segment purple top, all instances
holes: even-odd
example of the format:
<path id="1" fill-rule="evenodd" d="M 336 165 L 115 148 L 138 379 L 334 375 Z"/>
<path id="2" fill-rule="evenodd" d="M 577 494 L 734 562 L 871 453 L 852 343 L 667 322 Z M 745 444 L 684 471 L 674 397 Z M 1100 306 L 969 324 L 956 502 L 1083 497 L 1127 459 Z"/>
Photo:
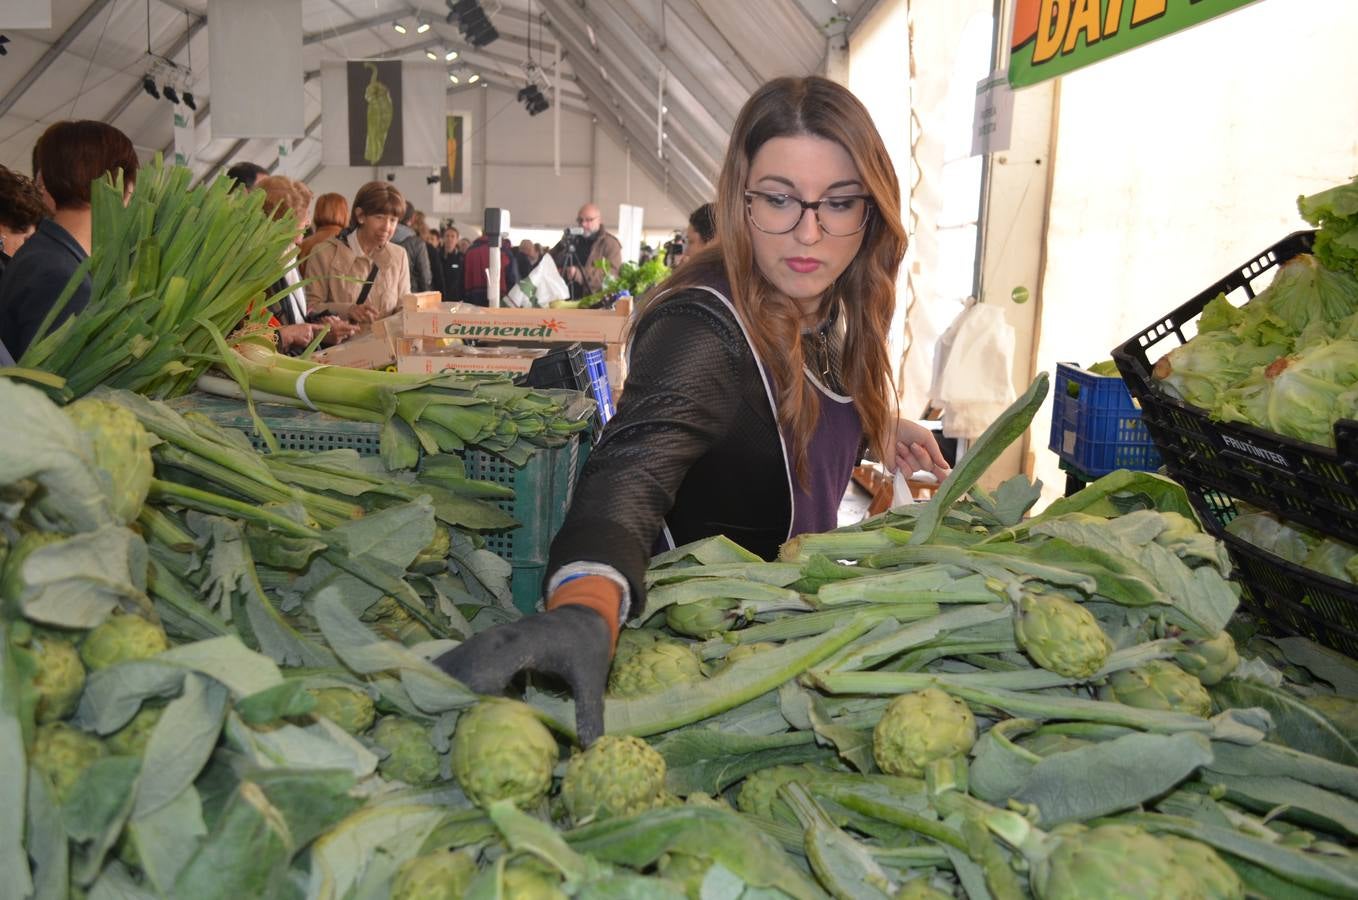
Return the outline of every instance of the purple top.
<path id="1" fill-rule="evenodd" d="M 858 458 L 862 435 L 861 420 L 852 399 L 831 393 L 816 381 L 807 375 L 819 404 L 817 424 L 808 446 L 807 459 L 808 489 L 804 490 L 794 479 L 793 519 L 790 530 L 790 538 L 802 533 L 820 533 L 838 528 L 838 509 Z M 785 445 L 792 447 L 790 437 L 784 433 Z"/>

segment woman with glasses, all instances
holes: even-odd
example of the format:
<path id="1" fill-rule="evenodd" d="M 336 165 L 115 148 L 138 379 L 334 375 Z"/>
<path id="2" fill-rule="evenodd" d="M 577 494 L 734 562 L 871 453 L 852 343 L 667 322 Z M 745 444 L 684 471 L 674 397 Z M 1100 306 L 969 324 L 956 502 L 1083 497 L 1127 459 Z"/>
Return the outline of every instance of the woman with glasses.
<path id="1" fill-rule="evenodd" d="M 792 535 L 836 528 L 838 506 L 864 447 L 895 466 L 947 475 L 947 464 L 926 428 L 898 418 L 887 347 L 897 272 L 907 243 L 899 215 L 900 191 L 887 151 L 865 108 L 847 89 L 819 77 L 777 79 L 750 97 L 737 120 L 719 178 L 715 208 L 717 238 L 646 298 L 631 333 L 630 370 L 617 411 L 590 457 L 547 565 L 547 612 L 484 632 L 438 660 L 444 668 L 477 691 L 497 692 L 521 669 L 559 674 L 573 687 L 582 744 L 602 730 L 602 692 L 620 621 L 644 613 L 646 565 L 654 552 L 721 534 L 769 560 Z"/>

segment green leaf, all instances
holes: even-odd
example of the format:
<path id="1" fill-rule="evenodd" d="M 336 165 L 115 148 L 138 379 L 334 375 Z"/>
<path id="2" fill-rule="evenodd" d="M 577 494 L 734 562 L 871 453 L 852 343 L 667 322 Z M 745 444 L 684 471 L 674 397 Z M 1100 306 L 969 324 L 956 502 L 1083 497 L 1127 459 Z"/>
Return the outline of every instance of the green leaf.
<path id="1" fill-rule="evenodd" d="M 235 712 L 249 725 L 263 725 L 282 719 L 305 715 L 315 707 L 315 698 L 307 690 L 303 681 L 293 679 L 245 698 L 235 704 Z"/>
<path id="2" fill-rule="evenodd" d="M 36 621 L 71 628 L 91 628 L 99 624 L 112 611 L 120 606 L 129 611 L 148 611 L 151 604 L 144 591 L 149 558 L 145 544 L 136 533 L 122 526 L 110 524 L 36 549 L 24 559 L 19 571 L 23 588 L 18 598 L 25 616 Z"/>
<path id="3" fill-rule="evenodd" d="M 89 674 L 73 722 L 78 727 L 104 736 L 120 729 L 132 719 L 146 699 L 170 697 L 179 693 L 187 672 L 183 667 L 163 661 L 163 655 L 157 659 L 123 662 Z"/>
<path id="4" fill-rule="evenodd" d="M 144 817 L 131 819 L 125 840 L 130 840 L 135 848 L 140 866 L 161 893 L 169 895 L 180 872 L 197 851 L 202 840 L 207 834 L 200 797 L 196 789 L 190 786 L 171 801 Z"/>
<path id="5" fill-rule="evenodd" d="M 1266 742 L 1250 747 L 1214 741 L 1214 761 L 1206 768 L 1210 771 L 1233 775 L 1290 778 L 1333 791 L 1337 791 L 1358 801 L 1358 769 L 1274 743 Z"/>
<path id="6" fill-rule="evenodd" d="M 96 882 L 90 887 L 87 895 L 90 900 L 159 900 L 157 895 L 138 883 L 121 863 L 114 861 L 101 872 Z"/>
<path id="7" fill-rule="evenodd" d="M 779 790 L 790 804 L 804 828 L 807 857 L 819 881 L 828 888 L 833 896 L 847 900 L 888 900 L 894 893 L 895 885 L 865 847 L 835 825 L 801 785 L 793 782 Z"/>
<path id="8" fill-rule="evenodd" d="M 996 419 L 971 446 L 958 466 L 950 472 L 916 520 L 910 539 L 911 545 L 928 544 L 934 537 L 948 511 L 976 482 L 1008 446 L 1026 431 L 1033 417 L 1041 406 L 1049 389 L 1049 376 L 1043 371 L 1021 396 Z"/>
<path id="9" fill-rule="evenodd" d="M 69 851 L 68 842 L 59 807 L 52 796 L 47 779 L 34 769 L 29 769 L 28 776 L 27 851 L 33 866 L 32 897 L 36 900 L 66 900 L 69 893 Z M 5 870 L 11 874 L 24 870 Z"/>
<path id="10" fill-rule="evenodd" d="M 1274 739 L 1296 750 L 1349 766 L 1358 766 L 1358 748 L 1330 723 L 1327 718 L 1285 690 L 1250 681 L 1229 678 L 1209 688 L 1215 704 L 1223 708 L 1237 708 L 1258 707 L 1266 710 L 1272 718 Z"/>
<path id="11" fill-rule="evenodd" d="M 288 860 L 295 848 L 281 813 L 270 804 L 262 789 L 250 780 L 239 785 L 209 836 L 178 876 L 173 895 L 211 900 L 235 900 L 242 897 L 269 898 L 279 896 Z"/>
<path id="12" fill-rule="evenodd" d="M 89 844 L 82 851 L 74 868 L 73 881 L 87 886 L 95 880 L 104 864 L 106 854 L 113 848 L 132 810 L 136 782 L 141 769 L 141 760 L 133 757 L 111 756 L 97 760 L 83 772 L 71 791 L 62 813 L 68 834 L 74 842 Z"/>
<path id="13" fill-rule="evenodd" d="M 1201 734 L 1183 733 L 1174 735 L 1134 734 L 1046 757 L 1036 764 L 1015 796 L 1019 801 L 1036 805 L 1040 811 L 1039 823 L 1045 826 L 1088 819 L 1135 807 L 1165 793 L 1200 767 L 1212 761 L 1211 743 Z"/>
<path id="14" fill-rule="evenodd" d="M 283 815 L 295 848 L 299 851 L 363 805 L 363 798 L 352 795 L 357 779 L 353 773 L 340 769 L 327 770 L 313 765 L 306 768 L 283 768 L 255 771 L 248 779 L 258 785 L 273 806 Z"/>
<path id="15" fill-rule="evenodd" d="M 725 563 L 764 563 L 761 557 L 747 550 L 723 535 L 718 535 L 699 540 L 656 555 L 650 560 L 650 568 L 654 569 L 672 565 L 689 559 L 701 565 L 709 565 Z"/>
<path id="16" fill-rule="evenodd" d="M 1281 649 L 1289 662 L 1307 669 L 1316 677 L 1330 684 L 1339 695 L 1358 696 L 1358 664 L 1339 653 L 1324 647 L 1306 638 L 1296 636 L 1271 638 L 1272 642 Z"/>
<path id="17" fill-rule="evenodd" d="M 24 681 L 20 674 L 19 663 L 11 635 L 12 625 L 0 619 L 0 770 L 7 774 L 0 781 L 0 872 L 5 872 L 19 896 L 27 895 L 32 889 L 28 857 L 24 847 L 25 789 L 28 782 L 21 695 Z"/>
<path id="18" fill-rule="evenodd" d="M 42 488 L 42 495 L 31 512 L 45 525 L 44 530 L 66 532 L 92 531 L 115 522 L 110 506 L 95 477 L 93 460 L 84 437 L 69 418 L 39 390 L 0 377 L 0 404 L 11 422 L 23 423 L 23 427 L 10 429 L 0 450 L 0 485 L 15 485 L 27 479 L 35 480 Z"/>
<path id="19" fill-rule="evenodd" d="M 566 840 L 576 851 L 603 861 L 641 869 L 654 863 L 666 852 L 679 852 L 714 859 L 753 887 L 775 887 L 797 900 L 825 897 L 820 888 L 793 865 L 779 845 L 761 831 L 750 827 L 747 819 L 735 813 L 712 808 L 685 806 L 655 809 L 635 816 L 615 818 L 566 832 Z"/>
<path id="20" fill-rule="evenodd" d="M 199 675 L 191 675 L 185 679 L 182 695 L 168 705 L 151 733 L 145 752 L 145 769 L 138 785 L 133 817 L 141 819 L 172 801 L 194 782 L 216 745 L 226 710 L 227 692 L 224 687 Z"/>
<path id="21" fill-rule="evenodd" d="M 309 896 L 343 898 L 362 876 L 365 868 L 377 853 L 384 852 L 399 862 L 416 855 L 427 838 L 447 815 L 445 810 L 434 806 L 412 805 L 392 805 L 361 809 L 345 818 L 334 828 L 316 840 L 311 852 L 311 870 Z"/>
<path id="22" fill-rule="evenodd" d="M 278 766 L 289 768 L 314 768 L 345 770 L 358 779 L 366 777 L 375 771 L 379 758 L 360 742 L 327 719 L 320 718 L 304 726 L 286 724 L 257 730 L 246 726 L 237 716 L 228 716 L 225 734 L 229 743 L 253 762 L 259 768 Z"/>
<path id="23" fill-rule="evenodd" d="M 477 696 L 432 664 L 399 643 L 379 639 L 348 609 L 340 598 L 329 590 L 323 590 L 313 603 L 312 610 L 317 622 L 329 645 L 348 667 L 360 675 L 398 670 L 403 685 L 416 706 L 428 713 L 433 713 L 462 708 L 476 702 Z"/>
<path id="24" fill-rule="evenodd" d="M 1227 775 L 1213 772 L 1207 776 L 1214 783 L 1222 785 L 1228 790 L 1225 800 L 1264 813 L 1269 813 L 1313 827 L 1318 827 L 1336 834 L 1350 837 L 1358 833 L 1358 802 L 1326 790 L 1286 777 L 1258 777 Z"/>
<path id="25" fill-rule="evenodd" d="M 815 745 L 815 735 L 808 732 L 794 732 L 764 736 L 732 734 L 699 725 L 674 731 L 655 740 L 651 746 L 665 758 L 667 767 L 666 788 L 679 796 L 697 792 L 716 794 L 753 772 L 776 765 L 794 764 L 824 759 L 831 754 Z"/>
<path id="26" fill-rule="evenodd" d="M 972 795 L 991 803 L 1004 803 L 1022 789 L 1041 757 L 1014 744 L 1012 738 L 1036 730 L 1039 723 L 1031 719 L 1009 719 L 998 723 L 982 734 L 971 751 L 973 757 L 969 769 L 969 785 Z"/>
<path id="27" fill-rule="evenodd" d="M 245 697 L 281 683 L 283 679 L 277 665 L 267 657 L 249 650 L 235 636 L 226 636 L 171 648 L 159 655 L 158 660 L 172 663 L 203 673 L 225 685 L 237 699 Z"/>

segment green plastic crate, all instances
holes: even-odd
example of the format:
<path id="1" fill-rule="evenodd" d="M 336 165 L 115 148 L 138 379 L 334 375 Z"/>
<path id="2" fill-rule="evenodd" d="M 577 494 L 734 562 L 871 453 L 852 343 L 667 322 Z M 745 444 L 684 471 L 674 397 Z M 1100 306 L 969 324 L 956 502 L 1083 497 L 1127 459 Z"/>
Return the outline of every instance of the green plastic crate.
<path id="1" fill-rule="evenodd" d="M 564 521 L 584 456 L 577 436 L 560 448 L 538 450 L 521 469 L 493 454 L 473 449 L 462 454 L 467 477 L 510 487 L 516 492 L 513 501 L 500 501 L 496 504 L 522 524 L 506 532 L 483 535 L 487 548 L 512 564 L 511 588 L 515 605 L 524 612 L 532 612 L 539 603 L 550 543 Z M 281 449 L 313 452 L 350 448 L 362 455 L 380 454 L 380 425 L 355 422 L 293 407 L 256 403 L 256 409 L 277 440 Z M 218 425 L 243 431 L 257 449 L 263 449 L 263 440 L 255 434 L 253 422 L 243 401 L 196 393 L 169 402 L 179 413 L 198 412 Z"/>

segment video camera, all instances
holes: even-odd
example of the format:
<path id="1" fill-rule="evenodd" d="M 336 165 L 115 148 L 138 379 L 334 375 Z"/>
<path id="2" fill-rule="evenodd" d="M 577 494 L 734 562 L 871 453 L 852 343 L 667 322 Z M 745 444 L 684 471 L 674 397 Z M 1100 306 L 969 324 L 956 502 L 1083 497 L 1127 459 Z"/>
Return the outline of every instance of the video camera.
<path id="1" fill-rule="evenodd" d="M 674 268 L 675 264 L 681 259 L 686 249 L 685 243 L 683 235 L 676 231 L 674 237 L 663 246 L 664 253 L 663 262 L 667 268 Z"/>

